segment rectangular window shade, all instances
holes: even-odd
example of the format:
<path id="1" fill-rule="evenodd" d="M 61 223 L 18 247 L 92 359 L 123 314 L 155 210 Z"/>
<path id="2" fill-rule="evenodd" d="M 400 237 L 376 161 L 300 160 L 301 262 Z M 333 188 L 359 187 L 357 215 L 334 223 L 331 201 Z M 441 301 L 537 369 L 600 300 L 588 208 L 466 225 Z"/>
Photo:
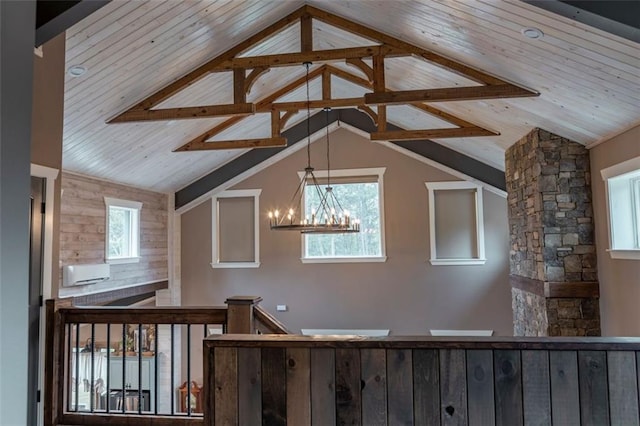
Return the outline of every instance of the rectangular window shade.
<path id="1" fill-rule="evenodd" d="M 436 252 L 439 259 L 469 259 L 478 257 L 477 248 L 475 190 L 461 189 L 457 190 L 435 190 L 435 201 Z"/>
<path id="2" fill-rule="evenodd" d="M 240 197 L 236 198 L 218 198 L 218 221 L 219 225 L 218 234 L 219 238 L 218 247 L 219 262 L 255 262 L 254 197 Z"/>

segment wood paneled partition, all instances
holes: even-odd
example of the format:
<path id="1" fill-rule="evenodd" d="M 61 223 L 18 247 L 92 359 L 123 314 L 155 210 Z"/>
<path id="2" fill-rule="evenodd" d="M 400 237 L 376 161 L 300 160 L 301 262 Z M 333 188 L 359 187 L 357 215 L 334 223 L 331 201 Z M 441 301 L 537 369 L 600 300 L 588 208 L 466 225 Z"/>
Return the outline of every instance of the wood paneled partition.
<path id="1" fill-rule="evenodd" d="M 638 393 L 640 352 L 640 339 L 568 338 L 541 339 L 537 338 L 455 338 L 404 337 L 364 338 L 349 336 L 321 336 L 225 335 L 204 341 L 205 425 L 390 425 L 503 425 L 507 426 L 528 425 L 639 425 Z"/>

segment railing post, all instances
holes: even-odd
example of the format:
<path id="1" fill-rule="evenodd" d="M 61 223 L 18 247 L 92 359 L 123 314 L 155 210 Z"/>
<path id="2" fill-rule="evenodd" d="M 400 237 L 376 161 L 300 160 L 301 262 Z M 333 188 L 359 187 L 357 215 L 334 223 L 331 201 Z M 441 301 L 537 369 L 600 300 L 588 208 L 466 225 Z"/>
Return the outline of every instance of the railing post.
<path id="1" fill-rule="evenodd" d="M 263 298 L 256 296 L 234 296 L 227 299 L 225 302 L 228 306 L 227 315 L 227 333 L 232 334 L 255 334 L 254 318 L 253 309 Z"/>

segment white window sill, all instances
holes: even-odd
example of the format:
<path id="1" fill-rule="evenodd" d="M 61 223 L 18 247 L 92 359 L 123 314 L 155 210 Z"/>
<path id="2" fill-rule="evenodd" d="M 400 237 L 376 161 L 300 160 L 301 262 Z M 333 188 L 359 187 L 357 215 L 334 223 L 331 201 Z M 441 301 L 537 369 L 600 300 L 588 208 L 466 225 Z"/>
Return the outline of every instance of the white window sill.
<path id="1" fill-rule="evenodd" d="M 216 269 L 219 268 L 223 269 L 225 268 L 229 269 L 238 268 L 240 269 L 245 268 L 259 268 L 261 263 L 259 262 L 225 262 L 217 263 L 219 262 L 214 262 L 210 264 L 212 268 Z"/>
<path id="2" fill-rule="evenodd" d="M 378 256 L 376 257 L 346 257 L 308 258 L 302 258 L 300 259 L 303 264 L 326 263 L 374 263 L 378 262 L 381 263 L 386 262 L 387 258 L 386 256 Z"/>
<path id="3" fill-rule="evenodd" d="M 465 265 L 482 265 L 486 263 L 486 259 L 430 259 L 429 262 L 433 265 L 437 265 L 435 266 L 442 265 L 452 266 Z"/>
<path id="4" fill-rule="evenodd" d="M 128 258 L 122 258 L 106 259 L 105 263 L 114 264 L 124 264 L 139 263 L 140 261 L 140 257 L 130 257 Z"/>
<path id="5" fill-rule="evenodd" d="M 636 260 L 640 260 L 640 249 L 626 250 L 610 249 L 606 251 L 608 251 L 612 259 L 619 259 Z"/>

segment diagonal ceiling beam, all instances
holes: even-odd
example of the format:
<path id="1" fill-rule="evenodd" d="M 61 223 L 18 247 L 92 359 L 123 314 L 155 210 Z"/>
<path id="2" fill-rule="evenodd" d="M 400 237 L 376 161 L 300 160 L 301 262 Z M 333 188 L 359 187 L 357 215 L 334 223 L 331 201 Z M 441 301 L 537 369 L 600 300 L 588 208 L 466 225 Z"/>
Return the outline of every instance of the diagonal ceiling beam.
<path id="1" fill-rule="evenodd" d="M 282 143 L 281 132 L 283 125 L 280 113 L 300 110 L 304 108 L 338 108 L 349 107 L 362 108 L 377 121 L 377 138 L 409 139 L 485 136 L 498 134 L 467 122 L 461 118 L 425 105 L 424 102 L 459 101 L 534 96 L 538 93 L 518 86 L 435 53 L 395 38 L 357 23 L 310 6 L 303 7 L 216 57 L 112 119 L 108 123 L 201 118 L 227 116 L 232 117 L 177 149 L 179 151 L 267 146 Z M 360 69 L 368 79 L 362 79 L 341 71 L 332 73 L 374 91 L 358 98 L 334 99 L 331 95 L 331 70 L 323 66 L 322 99 L 313 101 L 275 102 L 277 98 L 296 88 L 301 84 L 287 85 L 254 105 L 246 102 L 246 93 L 259 77 L 272 67 L 314 62 L 329 62 L 340 60 Z M 395 91 L 388 89 L 385 83 L 385 58 L 395 56 L 413 56 L 424 59 L 482 84 L 477 86 Z M 233 104 L 196 106 L 152 110 L 155 105 L 197 81 L 209 72 L 233 72 Z M 459 129 L 424 129 L 413 131 L 387 131 L 386 106 L 390 104 L 407 104 L 459 126 Z M 210 143 L 208 139 L 241 120 L 245 116 L 257 112 L 271 112 L 272 137 L 258 140 L 223 141 L 224 143 Z M 371 40 L 376 45 L 313 51 L 313 18 Z M 296 22 L 300 22 L 300 52 L 244 57 L 237 56 L 266 38 L 283 30 Z M 363 58 L 372 58 L 373 67 L 364 62 Z M 374 117 L 372 108 L 365 109 L 369 105 L 378 105 Z"/>
<path id="2" fill-rule="evenodd" d="M 273 162 L 273 157 L 282 153 L 286 149 L 296 152 L 290 147 L 306 140 L 307 134 L 306 122 L 302 122 L 282 133 L 288 139 L 288 148 L 269 148 L 248 151 L 187 186 L 175 192 L 175 205 L 178 209 L 196 200 L 216 188 L 222 188 L 230 182 L 234 182 L 249 176 L 251 172 L 266 162 Z M 506 189 L 504 172 L 472 158 L 430 140 L 418 140 L 414 141 L 392 142 L 395 144 L 422 157 L 427 158 L 503 191 Z M 376 128 L 368 115 L 354 109 L 329 111 L 329 124 L 338 120 L 366 132 L 374 132 Z M 325 113 L 317 113 L 310 118 L 310 133 L 320 132 L 327 124 Z M 389 131 L 401 131 L 402 129 L 390 124 Z"/>

